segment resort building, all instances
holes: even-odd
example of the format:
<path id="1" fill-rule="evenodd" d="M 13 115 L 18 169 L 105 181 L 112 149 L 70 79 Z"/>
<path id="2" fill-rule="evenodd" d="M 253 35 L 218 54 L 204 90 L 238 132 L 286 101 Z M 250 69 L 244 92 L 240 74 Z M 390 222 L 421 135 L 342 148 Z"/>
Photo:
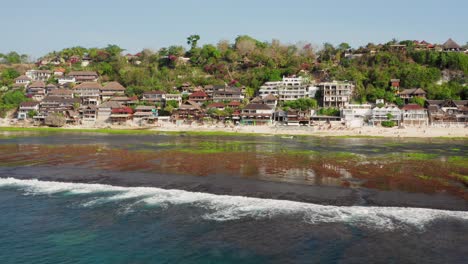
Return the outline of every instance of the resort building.
<path id="1" fill-rule="evenodd" d="M 381 107 L 377 106 L 372 109 L 372 116 L 369 122 L 373 125 L 377 125 L 381 123 L 383 121 L 393 121 L 397 124 L 395 125 L 400 125 L 401 122 L 402 112 L 396 105 L 393 104 L 387 105 Z"/>
<path id="2" fill-rule="evenodd" d="M 372 105 L 368 104 L 346 104 L 341 110 L 341 116 L 347 127 L 361 127 L 365 124 L 371 119 L 372 115 Z"/>
<path id="3" fill-rule="evenodd" d="M 123 87 L 120 83 L 116 82 L 108 82 L 101 90 L 101 99 L 102 101 L 106 101 L 115 96 L 124 96 L 125 92 L 125 87 Z"/>
<path id="4" fill-rule="evenodd" d="M 55 89 L 53 90 L 52 90 L 47 93 L 49 95 L 47 96 L 62 98 L 67 99 L 74 98 L 74 95 L 72 90 L 68 89 Z"/>
<path id="5" fill-rule="evenodd" d="M 97 82 L 99 77 L 97 73 L 93 71 L 71 71 L 67 76 L 74 78 L 76 83 L 89 82 Z"/>
<path id="6" fill-rule="evenodd" d="M 37 102 L 22 102 L 19 107 L 17 115 L 17 119 L 22 120 L 27 119 L 28 117 L 28 113 L 32 112 L 33 111 L 38 112 L 39 110 L 39 103 Z"/>
<path id="7" fill-rule="evenodd" d="M 52 72 L 48 70 L 29 70 L 27 71 L 26 72 L 26 76 L 32 80 L 33 81 L 46 81 L 52 76 Z"/>
<path id="8" fill-rule="evenodd" d="M 463 51 L 460 45 L 455 42 L 455 41 L 450 38 L 442 45 L 443 51 L 450 52 L 456 52 Z"/>
<path id="9" fill-rule="evenodd" d="M 429 119 L 430 125 L 448 125 L 453 124 L 460 125 L 466 125 L 468 122 L 468 100 L 449 100 L 426 100 L 426 106 L 428 110 Z"/>
<path id="10" fill-rule="evenodd" d="M 189 100 L 196 103 L 200 105 L 207 101 L 209 97 L 208 98 L 208 94 L 203 91 L 197 91 L 189 95 Z"/>
<path id="11" fill-rule="evenodd" d="M 25 75 L 22 75 L 18 77 L 15 80 L 15 86 L 26 86 L 31 83 L 31 78 L 30 78 Z"/>
<path id="12" fill-rule="evenodd" d="M 425 99 L 427 94 L 423 89 L 419 88 L 414 88 L 412 89 L 405 89 L 398 94 L 399 97 L 405 101 L 405 103 L 408 103 L 411 98 L 419 97 Z"/>
<path id="13" fill-rule="evenodd" d="M 41 101 L 46 95 L 46 86 L 44 82 L 45 81 L 36 81 L 34 82 L 28 86 L 27 91 L 27 96 L 36 101 Z"/>
<path id="14" fill-rule="evenodd" d="M 272 95 L 278 98 L 278 101 L 287 101 L 296 100 L 302 98 L 310 97 L 314 97 L 316 92 L 318 88 L 307 83 L 305 79 L 301 77 L 283 77 L 282 81 L 274 82 L 267 82 L 260 87 L 258 94 L 262 98 L 267 96 Z"/>
<path id="15" fill-rule="evenodd" d="M 240 102 L 244 99 L 244 95 L 242 93 L 241 89 L 234 87 L 229 87 L 231 88 L 226 88 L 218 90 L 213 91 L 212 96 L 212 100 L 215 102 L 236 101 Z"/>
<path id="16" fill-rule="evenodd" d="M 83 82 L 73 88 L 73 92 L 74 92 L 76 96 L 80 97 L 83 105 L 88 105 L 92 104 L 94 105 L 98 105 L 100 101 L 100 96 L 102 87 L 99 83 L 95 82 Z"/>
<path id="17" fill-rule="evenodd" d="M 267 125 L 272 123 L 272 119 L 274 111 L 271 107 L 265 104 L 254 103 L 250 103 L 242 109 L 241 116 L 241 123 L 247 125 Z"/>
<path id="18" fill-rule="evenodd" d="M 417 104 L 410 104 L 406 105 L 401 109 L 402 113 L 402 124 L 408 126 L 415 126 L 428 125 L 429 122 L 427 110 L 423 107 Z"/>
<path id="19" fill-rule="evenodd" d="M 123 106 L 120 102 L 114 101 L 106 101 L 98 106 L 97 120 L 101 122 L 105 122 L 110 121 L 110 117 L 112 112 L 112 109 L 116 109 L 124 107 Z"/>
<path id="20" fill-rule="evenodd" d="M 143 93 L 142 98 L 141 100 L 152 104 L 161 104 L 161 106 L 164 102 L 164 98 L 165 92 L 157 90 L 153 91 L 148 91 Z"/>
<path id="21" fill-rule="evenodd" d="M 348 82 L 339 82 L 333 81 L 335 82 L 322 82 L 317 85 L 320 89 L 323 95 L 322 102 L 324 107 L 333 107 L 340 108 L 345 106 L 345 104 L 350 103 L 354 89 L 354 85 Z"/>

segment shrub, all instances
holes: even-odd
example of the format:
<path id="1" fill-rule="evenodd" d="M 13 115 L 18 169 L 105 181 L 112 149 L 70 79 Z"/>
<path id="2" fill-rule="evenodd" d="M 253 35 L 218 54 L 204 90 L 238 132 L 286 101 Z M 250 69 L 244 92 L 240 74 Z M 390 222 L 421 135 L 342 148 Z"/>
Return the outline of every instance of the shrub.
<path id="1" fill-rule="evenodd" d="M 381 124 L 383 127 L 392 127 L 396 126 L 396 123 L 393 121 L 382 121 Z"/>

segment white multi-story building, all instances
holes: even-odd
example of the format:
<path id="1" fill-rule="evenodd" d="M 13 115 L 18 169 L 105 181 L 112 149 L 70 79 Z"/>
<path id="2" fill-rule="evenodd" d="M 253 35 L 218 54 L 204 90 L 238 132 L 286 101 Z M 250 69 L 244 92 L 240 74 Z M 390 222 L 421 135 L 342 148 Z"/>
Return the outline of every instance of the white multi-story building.
<path id="1" fill-rule="evenodd" d="M 365 122 L 371 119 L 372 115 L 372 105 L 368 104 L 346 104 L 344 108 L 341 109 L 341 116 L 348 127 L 359 127 L 363 126 Z"/>
<path id="2" fill-rule="evenodd" d="M 267 82 L 259 88 L 259 95 L 263 98 L 269 95 L 273 95 L 277 97 L 279 101 L 287 101 L 296 100 L 302 98 L 310 97 L 314 97 L 317 90 L 315 86 L 309 85 L 305 79 L 301 77 L 283 77 L 282 81 L 274 82 Z"/>
<path id="3" fill-rule="evenodd" d="M 348 82 L 340 82 L 335 81 L 331 82 L 323 82 L 318 84 L 318 86 L 322 92 L 323 96 L 323 107 L 335 107 L 340 108 L 345 106 L 345 104 L 349 103 L 352 97 L 353 92 L 354 88 L 354 85 Z"/>

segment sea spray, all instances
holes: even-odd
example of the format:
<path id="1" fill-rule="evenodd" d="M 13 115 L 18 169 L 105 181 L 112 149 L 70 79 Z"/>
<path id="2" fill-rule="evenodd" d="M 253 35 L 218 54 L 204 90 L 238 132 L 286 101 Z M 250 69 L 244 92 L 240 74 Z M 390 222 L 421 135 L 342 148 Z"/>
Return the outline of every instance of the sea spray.
<path id="1" fill-rule="evenodd" d="M 151 206 L 163 206 L 188 205 L 203 208 L 207 212 L 201 216 L 206 220 L 221 221 L 235 220 L 248 217 L 257 219 L 268 218 L 279 216 L 298 215 L 307 222 L 312 224 L 325 223 L 348 223 L 353 225 L 384 229 L 391 229 L 407 227 L 425 228 L 423 227 L 432 221 L 440 219 L 456 219 L 468 222 L 468 212 L 460 211 L 452 211 L 418 208 L 347 206 L 331 206 L 283 200 L 266 199 L 237 196 L 219 195 L 179 190 L 169 190 L 152 187 L 123 187 L 99 184 L 73 183 L 32 180 L 23 180 L 12 178 L 0 178 L 0 187 L 12 187 L 20 189 L 29 195 L 59 194 L 76 195 L 94 195 L 91 199 L 81 205 L 90 207 L 98 204 L 132 200 L 132 207 L 142 203 Z M 132 212 L 129 208 L 126 212 Z"/>

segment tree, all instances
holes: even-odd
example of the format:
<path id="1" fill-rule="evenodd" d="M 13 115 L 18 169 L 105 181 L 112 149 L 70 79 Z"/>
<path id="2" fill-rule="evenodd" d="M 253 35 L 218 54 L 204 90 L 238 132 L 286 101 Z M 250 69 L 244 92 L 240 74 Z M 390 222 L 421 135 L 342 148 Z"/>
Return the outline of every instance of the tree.
<path id="1" fill-rule="evenodd" d="M 200 36 L 198 35 L 190 35 L 187 39 L 187 44 L 191 46 L 191 51 L 195 49 L 196 47 L 197 49 L 197 44 L 200 39 Z"/>
<path id="2" fill-rule="evenodd" d="M 2 103 L 8 105 L 13 105 L 17 106 L 21 103 L 27 101 L 28 101 L 28 99 L 24 94 L 23 92 L 16 90 L 17 91 L 12 91 L 5 93 L 2 99 Z"/>
<path id="3" fill-rule="evenodd" d="M 302 98 L 295 100 L 291 101 L 287 101 L 282 105 L 285 107 L 291 108 L 292 109 L 304 111 L 309 110 L 315 108 L 317 108 L 318 104 L 317 105 L 317 100 L 310 98 Z"/>
<path id="4" fill-rule="evenodd" d="M 425 103 L 425 98 L 421 97 L 414 97 L 409 100 L 410 103 L 414 103 L 419 105 L 423 107 L 424 107 Z"/>
<path id="5" fill-rule="evenodd" d="M 105 49 L 110 55 L 111 56 L 113 57 L 121 55 L 121 53 L 125 50 L 123 49 L 118 46 L 113 44 L 109 44 Z"/>

